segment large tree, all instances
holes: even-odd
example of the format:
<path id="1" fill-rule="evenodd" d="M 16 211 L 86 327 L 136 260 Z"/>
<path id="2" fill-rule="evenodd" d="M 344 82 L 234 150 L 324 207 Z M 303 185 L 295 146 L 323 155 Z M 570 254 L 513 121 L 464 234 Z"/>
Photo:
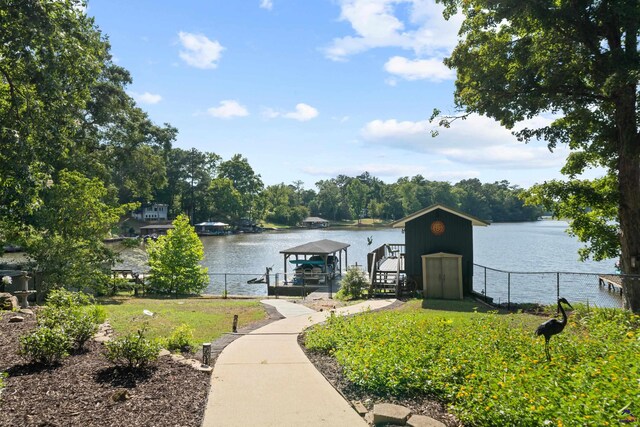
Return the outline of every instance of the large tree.
<path id="1" fill-rule="evenodd" d="M 521 130 L 515 134 L 525 142 L 535 138 L 547 140 L 551 149 L 560 144 L 568 144 L 572 152 L 563 171 L 571 180 L 565 183 L 558 181 L 539 186 L 539 194 L 559 211 L 567 201 L 581 199 L 589 203 L 571 211 L 581 220 L 590 208 L 604 209 L 607 203 L 617 204 L 618 242 L 623 272 L 630 274 L 640 274 L 640 139 L 638 132 L 638 112 L 637 89 L 640 77 L 640 57 L 638 51 L 638 33 L 640 26 L 640 3 L 636 0 L 528 0 L 438 0 L 446 6 L 445 17 L 461 10 L 465 18 L 460 30 L 461 39 L 446 64 L 457 70 L 455 100 L 457 107 L 466 113 L 479 113 L 496 119 L 507 128 L 542 114 L 554 113 L 554 121 L 546 126 Z M 591 243 L 598 242 L 592 252 L 597 258 L 611 254 L 611 229 L 597 228 L 603 235 L 588 232 Z M 606 180 L 615 182 L 610 189 L 598 182 L 576 181 L 576 177 L 590 167 L 604 167 L 608 172 Z M 626 304 L 635 311 L 640 311 L 640 281 L 625 281 Z"/>
<path id="2" fill-rule="evenodd" d="M 0 215 L 3 224 L 22 222 L 25 213 L 31 212 L 40 206 L 41 193 L 54 171 L 62 169 L 72 160 L 78 128 L 91 98 L 91 90 L 109 57 L 107 44 L 82 10 L 80 1 L 28 0 L 0 0 Z"/>

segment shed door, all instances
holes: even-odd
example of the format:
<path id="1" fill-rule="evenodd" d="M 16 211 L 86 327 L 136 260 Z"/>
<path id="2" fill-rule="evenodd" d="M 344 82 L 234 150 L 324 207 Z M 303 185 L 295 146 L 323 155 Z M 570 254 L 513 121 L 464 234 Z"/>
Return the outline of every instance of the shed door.
<path id="1" fill-rule="evenodd" d="M 423 270 L 425 286 L 424 291 L 424 298 L 462 299 L 461 264 L 461 257 L 457 256 L 423 256 Z"/>
<path id="2" fill-rule="evenodd" d="M 442 298 L 449 299 L 460 299 L 459 290 L 459 275 L 458 258 L 444 257 L 440 258 L 442 263 Z"/>
<path id="3" fill-rule="evenodd" d="M 425 271 L 426 279 L 424 296 L 427 298 L 443 298 L 442 262 L 442 258 L 425 258 Z"/>

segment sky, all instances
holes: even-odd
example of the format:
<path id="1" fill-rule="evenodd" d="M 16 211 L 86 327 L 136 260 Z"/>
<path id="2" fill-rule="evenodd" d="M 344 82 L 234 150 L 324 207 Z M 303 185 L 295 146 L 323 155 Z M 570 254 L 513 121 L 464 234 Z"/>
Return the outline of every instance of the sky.
<path id="1" fill-rule="evenodd" d="M 395 182 L 399 177 L 421 175 L 427 179 L 453 182 L 476 177 L 484 183 L 505 180 L 522 187 L 561 177 L 560 170 L 568 152 L 563 146 L 551 153 L 543 140 L 524 144 L 491 119 L 475 115 L 455 122 L 450 129 L 440 129 L 437 138 L 430 135 L 438 126 L 428 120 L 434 108 L 453 114 L 455 72 L 442 64 L 456 44 L 461 17 L 444 20 L 441 6 L 429 0 L 89 0 L 87 12 L 111 43 L 114 62 L 130 71 L 133 81 L 127 91 L 156 124 L 169 123 L 180 131 L 174 147 L 217 153 L 226 161 L 238 153 L 245 157 L 266 185 L 303 181 L 305 188 L 315 188 L 315 182 L 342 174 L 354 177 L 366 171 L 386 182 Z M 549 123 L 550 117 L 532 118 L 530 125 Z"/>

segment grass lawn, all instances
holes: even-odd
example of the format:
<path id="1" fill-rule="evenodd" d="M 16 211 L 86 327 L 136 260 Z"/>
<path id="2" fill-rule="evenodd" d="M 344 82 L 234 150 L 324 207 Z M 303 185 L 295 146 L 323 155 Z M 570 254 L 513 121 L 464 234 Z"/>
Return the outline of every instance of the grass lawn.
<path id="1" fill-rule="evenodd" d="M 118 336 L 138 331 L 144 324 L 148 325 L 148 336 L 152 338 L 161 338 L 168 337 L 174 329 L 183 324 L 187 324 L 193 329 L 194 345 L 198 345 L 204 342 L 211 342 L 226 333 L 232 331 L 233 316 L 237 314 L 239 318 L 238 327 L 266 318 L 266 313 L 259 301 L 255 300 L 244 300 L 201 298 L 190 298 L 182 299 L 146 297 L 136 298 L 116 296 L 108 298 L 100 298 L 99 303 L 107 310 L 107 318 Z M 152 312 L 155 316 L 149 316 L 142 313 L 145 309 Z"/>
<path id="2" fill-rule="evenodd" d="M 344 374 L 355 386 L 381 396 L 433 396 L 447 403 L 448 407 L 465 425 L 484 426 L 510 425 L 537 426 L 630 425 L 637 425 L 640 412 L 640 339 L 639 335 L 640 317 L 621 310 L 578 307 L 571 313 L 565 331 L 551 339 L 551 362 L 544 357 L 544 338 L 535 336 L 534 331 L 547 318 L 525 314 L 506 314 L 495 312 L 474 301 L 427 301 L 415 300 L 394 311 L 375 312 L 353 317 L 333 317 L 325 324 L 310 329 L 305 337 L 307 349 L 332 354 L 343 368 Z"/>

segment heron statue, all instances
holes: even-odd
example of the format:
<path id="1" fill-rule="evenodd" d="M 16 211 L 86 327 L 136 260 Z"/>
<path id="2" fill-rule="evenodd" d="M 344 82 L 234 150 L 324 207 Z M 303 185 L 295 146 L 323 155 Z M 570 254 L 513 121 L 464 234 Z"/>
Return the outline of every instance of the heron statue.
<path id="1" fill-rule="evenodd" d="M 567 323 L 567 316 L 562 304 L 563 303 L 567 305 L 571 308 L 573 308 L 569 302 L 564 298 L 560 298 L 558 301 L 558 309 L 562 315 L 562 321 L 554 318 L 550 319 L 538 326 L 535 332 L 536 336 L 544 335 L 545 339 L 545 353 L 548 361 L 552 360 L 551 359 L 549 351 L 549 342 L 551 337 L 562 332 Z"/>

